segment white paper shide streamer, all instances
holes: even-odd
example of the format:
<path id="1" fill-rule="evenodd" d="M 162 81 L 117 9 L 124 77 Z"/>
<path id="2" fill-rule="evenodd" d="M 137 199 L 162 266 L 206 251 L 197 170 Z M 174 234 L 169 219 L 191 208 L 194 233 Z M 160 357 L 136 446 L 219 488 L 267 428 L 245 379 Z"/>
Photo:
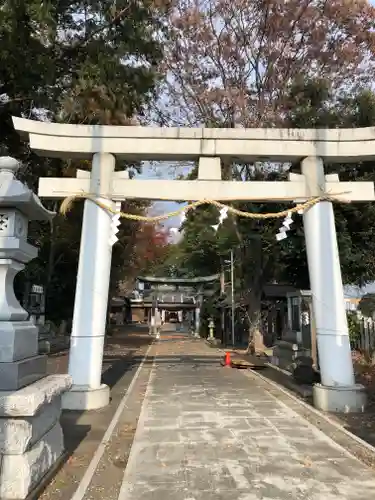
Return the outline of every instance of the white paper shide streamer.
<path id="1" fill-rule="evenodd" d="M 293 223 L 292 213 L 288 211 L 288 213 L 284 220 L 283 221 L 278 233 L 276 235 L 276 239 L 277 241 L 281 241 L 287 238 L 288 234 L 287 234 L 289 230 L 290 230 Z M 298 215 L 303 215 L 303 211 L 302 209 L 298 211 Z"/>
<path id="2" fill-rule="evenodd" d="M 211 226 L 215 231 L 216 232 L 221 224 L 223 223 L 226 218 L 227 220 L 228 214 L 228 208 L 224 207 L 220 210 L 219 215 L 219 223 L 216 225 Z"/>

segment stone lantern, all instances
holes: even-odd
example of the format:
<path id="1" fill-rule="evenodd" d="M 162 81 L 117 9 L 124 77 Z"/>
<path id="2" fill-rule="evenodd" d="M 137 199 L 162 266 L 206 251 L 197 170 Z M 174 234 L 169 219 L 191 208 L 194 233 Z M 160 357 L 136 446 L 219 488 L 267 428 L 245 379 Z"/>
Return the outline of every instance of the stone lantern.
<path id="1" fill-rule="evenodd" d="M 37 196 L 14 176 L 20 164 L 15 159 L 8 157 L 0 157 L 0 457 L 0 498 L 5 499 L 24 499 L 63 453 L 63 436 L 59 421 L 61 412 L 61 395 L 71 387 L 71 379 L 69 375 L 59 375 L 47 376 L 46 356 L 38 354 L 38 329 L 28 318 L 28 314 L 19 303 L 14 293 L 13 283 L 15 275 L 24 268 L 27 263 L 37 256 L 39 250 L 27 241 L 28 225 L 29 220 L 51 220 L 54 214 L 43 207 Z"/>

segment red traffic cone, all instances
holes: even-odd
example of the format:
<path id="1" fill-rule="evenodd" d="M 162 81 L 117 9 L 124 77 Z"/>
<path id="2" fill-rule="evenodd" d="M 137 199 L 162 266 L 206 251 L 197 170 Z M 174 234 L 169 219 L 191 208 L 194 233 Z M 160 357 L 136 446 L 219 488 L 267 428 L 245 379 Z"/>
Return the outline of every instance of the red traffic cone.
<path id="1" fill-rule="evenodd" d="M 231 357 L 230 352 L 226 352 L 224 362 L 224 366 L 231 366 Z"/>

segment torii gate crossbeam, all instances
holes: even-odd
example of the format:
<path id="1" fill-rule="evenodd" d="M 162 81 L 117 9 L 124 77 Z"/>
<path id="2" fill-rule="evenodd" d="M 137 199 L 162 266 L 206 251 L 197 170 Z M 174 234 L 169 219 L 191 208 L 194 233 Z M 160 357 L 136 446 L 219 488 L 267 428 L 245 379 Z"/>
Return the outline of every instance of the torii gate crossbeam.
<path id="1" fill-rule="evenodd" d="M 84 191 L 96 196 L 110 208 L 115 201 L 130 198 L 142 198 L 166 200 L 196 200 L 208 198 L 217 200 L 290 201 L 329 194 L 343 201 L 375 201 L 374 183 L 340 182 L 337 175 L 325 175 L 323 161 L 338 162 L 375 159 L 375 128 L 318 130 L 310 129 L 207 129 L 93 126 L 57 124 L 14 118 L 14 126 L 19 132 L 28 136 L 31 148 L 40 155 L 67 158 L 92 159 L 92 173 L 77 171 L 77 179 L 40 179 L 39 196 L 47 198 L 64 198 Z M 321 409 L 333 411 L 362 411 L 365 401 L 364 388 L 355 384 L 352 362 L 332 204 L 328 201 L 322 201 L 308 210 L 303 216 L 322 382 L 314 387 L 314 403 Z M 65 396 L 65 407 L 72 409 L 89 409 L 104 406 L 109 400 L 109 389 L 101 385 L 101 373 L 111 257 L 111 219 L 107 213 L 90 200 L 86 200 L 84 212 L 70 355 L 69 370 L 74 382 L 73 390 Z M 198 181 L 157 181 L 128 180 L 123 172 L 114 172 L 116 158 L 143 160 L 199 160 Z M 289 182 L 230 182 L 221 180 L 221 160 L 237 162 L 262 161 L 301 161 L 302 175 L 291 174 Z"/>

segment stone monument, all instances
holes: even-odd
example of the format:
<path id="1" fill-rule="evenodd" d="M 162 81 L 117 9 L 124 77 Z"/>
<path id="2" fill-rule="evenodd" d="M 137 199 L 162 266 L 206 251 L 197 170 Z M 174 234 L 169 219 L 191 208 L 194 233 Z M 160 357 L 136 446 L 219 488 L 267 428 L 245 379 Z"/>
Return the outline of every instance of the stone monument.
<path id="1" fill-rule="evenodd" d="M 38 329 L 28 318 L 28 314 L 21 306 L 14 293 L 13 282 L 15 275 L 24 268 L 25 264 L 37 256 L 38 249 L 27 242 L 28 226 L 29 220 L 49 220 L 55 215 L 43 207 L 36 195 L 14 176 L 20 164 L 15 159 L 8 157 L 0 157 L 0 364 L 0 498 L 5 499 L 23 499 L 33 490 L 62 454 L 64 449 L 62 430 L 59 422 L 61 411 L 61 395 L 71 387 L 71 377 L 67 375 L 59 375 L 47 376 L 46 356 L 38 354 Z"/>

